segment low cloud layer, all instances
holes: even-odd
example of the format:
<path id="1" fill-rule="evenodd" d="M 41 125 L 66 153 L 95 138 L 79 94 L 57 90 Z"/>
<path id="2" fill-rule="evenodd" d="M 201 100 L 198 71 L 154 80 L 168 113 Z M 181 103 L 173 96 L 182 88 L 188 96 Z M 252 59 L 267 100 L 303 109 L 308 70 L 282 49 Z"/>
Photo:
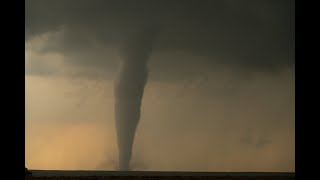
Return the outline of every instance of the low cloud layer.
<path id="1" fill-rule="evenodd" d="M 157 72 L 165 71 L 168 66 L 177 68 L 175 72 L 181 67 L 188 67 L 197 64 L 202 64 L 213 68 L 218 65 L 232 67 L 246 71 L 272 71 L 277 69 L 294 65 L 294 24 L 294 1 L 286 0 L 281 1 L 273 0 L 263 0 L 258 2 L 253 0 L 239 1 L 234 0 L 212 1 L 202 0 L 201 2 L 189 0 L 178 1 L 148 1 L 144 0 L 134 1 L 125 0 L 121 1 L 110 0 L 104 1 L 99 0 L 65 1 L 48 1 L 31 0 L 26 3 L 26 42 L 47 33 L 53 34 L 45 45 L 38 50 L 43 53 L 48 52 L 59 52 L 69 57 L 67 62 L 73 65 L 90 66 L 105 68 L 112 66 L 117 62 L 116 58 L 108 58 L 102 55 L 105 51 L 113 51 L 116 57 L 117 49 L 135 30 L 139 26 L 156 22 L 161 24 L 158 28 L 160 32 L 154 46 L 154 53 L 150 61 L 151 70 Z M 147 18 L 151 16 L 156 20 L 151 21 Z M 185 56 L 177 56 L 182 54 Z"/>

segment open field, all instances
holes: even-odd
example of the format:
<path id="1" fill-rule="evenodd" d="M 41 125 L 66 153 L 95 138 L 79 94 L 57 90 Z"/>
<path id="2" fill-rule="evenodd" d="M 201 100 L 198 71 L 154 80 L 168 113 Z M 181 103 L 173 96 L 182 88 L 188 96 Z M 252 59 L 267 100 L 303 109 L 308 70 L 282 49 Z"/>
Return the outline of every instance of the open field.
<path id="1" fill-rule="evenodd" d="M 254 180 L 295 180 L 295 173 L 271 173 L 262 172 L 264 173 L 254 172 L 232 172 L 228 173 L 222 172 L 170 172 L 148 171 L 130 171 L 126 172 L 118 171 L 59 171 L 35 170 L 31 170 L 33 176 L 26 177 L 27 180 L 90 180 L 106 180 L 110 179 L 115 180 L 121 180 L 130 179 L 141 180 L 145 179 L 152 180 L 172 180 L 176 179 L 181 180 L 206 179 L 221 180 L 247 180 L 245 179 Z"/>

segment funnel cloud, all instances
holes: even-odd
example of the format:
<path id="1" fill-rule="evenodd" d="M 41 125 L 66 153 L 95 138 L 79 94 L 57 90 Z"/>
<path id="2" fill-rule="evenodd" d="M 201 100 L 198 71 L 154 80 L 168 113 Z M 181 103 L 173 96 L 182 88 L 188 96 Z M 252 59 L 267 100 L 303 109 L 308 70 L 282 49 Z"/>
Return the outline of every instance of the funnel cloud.
<path id="1" fill-rule="evenodd" d="M 155 38 L 156 28 L 151 25 L 147 25 L 140 28 L 132 34 L 120 49 L 121 58 L 121 62 L 118 74 L 115 83 L 115 120 L 119 153 L 119 170 L 129 170 L 129 165 L 131 157 L 135 133 L 140 117 L 140 111 L 143 94 L 148 75 L 147 62 L 152 50 L 152 45 Z"/>

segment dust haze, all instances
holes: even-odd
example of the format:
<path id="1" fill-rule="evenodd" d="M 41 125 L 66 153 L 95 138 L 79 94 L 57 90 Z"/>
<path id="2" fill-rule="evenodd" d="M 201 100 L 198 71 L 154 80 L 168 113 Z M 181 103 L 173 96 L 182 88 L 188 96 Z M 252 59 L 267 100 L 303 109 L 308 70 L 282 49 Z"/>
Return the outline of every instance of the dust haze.
<path id="1" fill-rule="evenodd" d="M 294 171 L 295 152 L 294 129 L 294 83 L 292 68 L 273 75 L 257 75 L 251 80 L 242 79 L 227 72 L 216 73 L 216 78 L 210 78 L 211 85 L 207 87 L 199 87 L 197 81 L 188 85 L 167 83 L 151 82 L 146 86 L 143 102 L 140 124 L 137 128 L 133 150 L 132 163 L 132 170 L 159 170 L 220 171 Z M 116 170 L 118 153 L 114 126 L 114 100 L 112 94 L 112 81 L 102 80 L 98 82 L 82 79 L 74 79 L 68 80 L 50 77 L 42 78 L 31 76 L 26 78 L 26 111 L 26 163 L 28 167 L 36 169 L 53 169 Z M 234 90 L 224 86 L 230 82 L 237 86 Z"/>

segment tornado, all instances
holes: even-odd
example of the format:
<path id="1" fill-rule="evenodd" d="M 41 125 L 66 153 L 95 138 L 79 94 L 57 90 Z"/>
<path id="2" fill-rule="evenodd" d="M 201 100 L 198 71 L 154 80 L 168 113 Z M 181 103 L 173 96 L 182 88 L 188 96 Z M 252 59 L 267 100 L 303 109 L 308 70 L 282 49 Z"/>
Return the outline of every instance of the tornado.
<path id="1" fill-rule="evenodd" d="M 141 26 L 129 35 L 120 48 L 120 64 L 118 73 L 114 83 L 115 106 L 115 121 L 117 136 L 119 170 L 124 171 L 130 171 L 130 163 L 135 134 L 140 118 L 142 101 L 144 90 L 148 75 L 147 62 L 151 54 L 157 30 L 155 26 L 151 24 L 146 24 Z"/>

